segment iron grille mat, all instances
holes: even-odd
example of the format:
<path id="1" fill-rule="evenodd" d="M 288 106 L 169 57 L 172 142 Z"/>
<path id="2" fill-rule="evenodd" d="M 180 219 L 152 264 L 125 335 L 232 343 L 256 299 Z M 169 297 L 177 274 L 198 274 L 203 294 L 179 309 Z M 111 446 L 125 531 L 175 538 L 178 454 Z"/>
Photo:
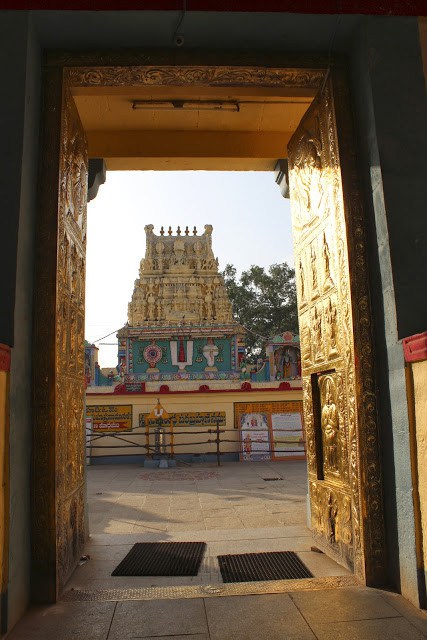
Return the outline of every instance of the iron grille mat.
<path id="1" fill-rule="evenodd" d="M 308 569 L 300 559 L 295 552 L 285 551 L 287 552 L 268 552 L 218 556 L 220 570 L 224 583 L 247 582 L 294 579 L 312 578 L 313 574 Z"/>
<path id="2" fill-rule="evenodd" d="M 136 543 L 110 575 L 114 576 L 197 576 L 206 546 L 206 542 L 161 542 L 159 543 Z"/>

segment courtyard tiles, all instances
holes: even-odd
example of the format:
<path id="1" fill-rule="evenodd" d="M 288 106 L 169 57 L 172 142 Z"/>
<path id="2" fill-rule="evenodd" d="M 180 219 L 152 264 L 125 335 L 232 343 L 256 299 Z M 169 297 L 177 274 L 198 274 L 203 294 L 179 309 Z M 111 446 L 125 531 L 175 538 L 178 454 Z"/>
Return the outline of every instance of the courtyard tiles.
<path id="1" fill-rule="evenodd" d="M 312 539 L 306 524 L 306 464 L 300 463 L 227 464 L 218 469 L 212 465 L 198 465 L 191 480 L 191 469 L 185 469 L 184 480 L 180 481 L 179 469 L 175 470 L 173 481 L 168 481 L 168 474 L 149 473 L 134 464 L 115 467 L 92 467 L 88 469 L 88 499 L 90 507 L 91 538 L 84 551 L 91 559 L 79 566 L 66 587 L 67 591 L 80 589 L 95 593 L 105 589 L 123 590 L 156 587 L 164 590 L 165 595 L 131 600 L 121 597 L 111 601 L 61 602 L 52 606 L 32 609 L 9 635 L 7 640 L 137 640 L 260 640 L 408 640 L 427 638 L 427 616 L 396 594 L 361 587 L 319 588 L 315 590 L 214 597 L 202 597 L 206 590 L 222 583 L 217 561 L 217 555 L 285 550 L 297 551 L 301 559 L 317 578 L 347 576 L 349 572 L 324 555 L 311 551 Z M 112 577 L 111 572 L 136 542 L 187 541 L 206 541 L 207 549 L 197 577 Z M 179 591 L 184 587 L 202 589 L 202 596 L 184 598 L 170 595 L 175 587 Z M 282 476 L 283 480 L 265 483 L 263 477 Z"/>
<path id="2" fill-rule="evenodd" d="M 267 597 L 252 595 L 234 597 L 231 604 L 224 598 L 206 600 L 206 612 L 211 640 L 258 640 L 262 638 L 273 640 L 317 640 L 316 638 L 292 601 L 287 594 L 273 595 Z"/>
<path id="3" fill-rule="evenodd" d="M 277 471 L 277 463 L 272 467 L 263 463 L 258 464 L 256 470 L 247 468 L 243 465 L 232 463 L 219 469 L 213 465 L 206 468 L 166 470 L 144 470 L 129 466 L 125 472 L 126 481 L 121 480 L 118 473 L 99 467 L 92 467 L 88 469 L 89 485 L 90 522 L 93 535 L 105 532 L 113 534 L 122 533 L 158 531 L 176 533 L 181 529 L 188 532 L 193 528 L 204 530 L 237 528 L 248 529 L 261 526 L 282 527 L 286 524 L 305 523 L 305 464 L 286 463 L 286 480 L 279 480 L 275 488 L 264 483 L 263 477 L 281 477 L 281 470 Z M 139 501 L 137 486 L 141 492 Z M 295 515 L 296 505 L 300 513 Z"/>
<path id="4" fill-rule="evenodd" d="M 319 623 L 313 626 L 313 630 L 316 635 L 317 640 L 422 640 L 426 637 L 415 629 L 408 621 L 402 618 L 394 619 L 375 619 L 344 622 L 331 624 Z"/>
<path id="5" fill-rule="evenodd" d="M 226 463 L 219 468 L 213 464 L 162 470 L 146 470 L 137 465 L 124 465 L 119 469 L 99 465 L 88 468 L 88 486 L 91 538 L 85 552 L 91 557 L 91 561 L 78 568 L 71 580 L 69 587 L 99 589 L 119 586 L 116 577 L 109 579 L 109 573 L 97 570 L 104 562 L 111 574 L 117 554 L 110 553 L 117 544 L 126 553 L 136 541 L 207 541 L 206 560 L 209 568 L 200 572 L 196 578 L 181 578 L 182 585 L 223 583 L 217 561 L 218 554 L 284 550 L 304 552 L 315 569 L 315 575 L 347 575 L 348 571 L 324 557 L 310 551 L 311 537 L 306 525 L 306 466 L 304 462 L 285 462 L 281 463 Z M 158 577 L 128 577 L 130 587 L 140 588 L 166 585 L 168 580 Z M 277 481 L 267 482 L 262 478 L 283 478 Z M 119 476 L 122 471 L 125 481 Z"/>
<path id="6" fill-rule="evenodd" d="M 384 600 L 381 594 L 372 590 L 356 588 L 349 588 L 345 590 L 318 591 L 314 600 L 311 592 L 298 592 L 291 595 L 292 599 L 309 624 L 314 625 L 318 622 L 327 623 L 370 619 L 377 618 L 399 617 L 399 612 Z"/>
<path id="7" fill-rule="evenodd" d="M 208 630 L 203 599 L 192 599 L 190 600 L 160 600 L 119 602 L 115 612 L 108 640 L 123 640 L 153 636 L 187 636 L 195 634 L 207 634 Z"/>
<path id="8" fill-rule="evenodd" d="M 427 637 L 427 617 L 399 596 L 361 587 L 336 590 L 320 590 L 292 593 L 185 599 L 139 600 L 112 602 L 69 602 L 32 609 L 8 636 L 8 640 L 102 640 L 158 639 L 167 640 L 188 638 L 188 640 L 284 640 L 385 640 L 421 640 Z"/>
<path id="9" fill-rule="evenodd" d="M 107 640 L 109 630 L 116 606 L 115 602 L 108 602 L 96 603 L 95 608 L 91 602 L 77 602 L 73 603 L 60 603 L 46 607 L 34 607 L 23 618 L 8 637 L 9 640 Z"/>

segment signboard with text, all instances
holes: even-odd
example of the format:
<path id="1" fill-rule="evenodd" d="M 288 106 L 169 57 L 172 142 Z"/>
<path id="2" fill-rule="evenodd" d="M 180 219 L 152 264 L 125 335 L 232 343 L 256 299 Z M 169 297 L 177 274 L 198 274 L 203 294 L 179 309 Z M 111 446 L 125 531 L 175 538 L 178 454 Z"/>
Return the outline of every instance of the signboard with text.
<path id="1" fill-rule="evenodd" d="M 241 449 L 240 458 L 245 461 L 252 460 L 266 460 L 305 459 L 305 435 L 304 431 L 302 401 L 291 401 L 279 402 L 274 401 L 263 403 L 235 403 L 235 427 L 239 429 L 240 433 Z"/>
<path id="2" fill-rule="evenodd" d="M 216 427 L 218 421 L 220 426 L 224 426 L 226 423 L 226 412 L 183 412 L 181 413 L 173 413 L 169 415 L 168 419 L 162 419 L 160 423 L 164 426 L 171 426 L 175 429 L 197 426 L 198 427 Z M 140 427 L 146 426 L 159 426 L 160 422 L 159 418 L 152 417 L 147 414 L 140 414 L 139 423 Z"/>
<path id="3" fill-rule="evenodd" d="M 268 414 L 261 412 L 250 412 L 240 414 L 240 428 L 242 447 L 241 458 L 246 461 L 265 460 L 271 460 L 270 445 L 270 437 L 268 421 Z"/>
<path id="4" fill-rule="evenodd" d="M 92 431 L 102 433 L 128 431 L 132 430 L 132 405 L 87 405 L 86 410 L 87 418 L 91 418 L 92 424 Z"/>

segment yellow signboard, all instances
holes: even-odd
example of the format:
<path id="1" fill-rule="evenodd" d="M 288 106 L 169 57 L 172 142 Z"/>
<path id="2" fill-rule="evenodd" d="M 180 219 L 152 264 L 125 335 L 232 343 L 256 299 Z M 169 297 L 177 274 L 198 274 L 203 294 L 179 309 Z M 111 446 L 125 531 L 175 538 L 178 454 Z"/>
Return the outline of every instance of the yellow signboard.
<path id="1" fill-rule="evenodd" d="M 162 419 L 161 424 L 164 426 L 171 426 L 175 429 L 180 428 L 196 426 L 215 427 L 218 421 L 220 426 L 226 425 L 226 412 L 186 412 L 184 413 L 178 413 L 168 414 L 168 419 Z M 140 426 L 159 426 L 160 424 L 160 419 L 147 414 L 140 414 Z"/>
<path id="2" fill-rule="evenodd" d="M 86 407 L 87 417 L 92 419 L 92 428 L 93 432 L 100 432 L 104 433 L 113 432 L 128 431 L 132 430 L 132 405 L 90 405 Z"/>

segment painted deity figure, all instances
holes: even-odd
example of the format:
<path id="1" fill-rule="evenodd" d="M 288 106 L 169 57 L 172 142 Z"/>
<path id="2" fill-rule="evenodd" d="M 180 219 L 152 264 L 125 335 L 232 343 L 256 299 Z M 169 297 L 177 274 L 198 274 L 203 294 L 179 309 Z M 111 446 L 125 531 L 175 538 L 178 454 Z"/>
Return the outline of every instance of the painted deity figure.
<path id="1" fill-rule="evenodd" d="M 276 379 L 281 379 L 283 375 L 284 355 L 283 348 L 279 348 L 275 350 L 274 355 L 275 367 L 275 371 Z"/>
<path id="2" fill-rule="evenodd" d="M 122 381 L 123 382 L 126 372 L 126 360 L 123 356 L 120 361 L 120 368 L 119 366 L 120 372 L 120 377 Z"/>
<path id="3" fill-rule="evenodd" d="M 240 375 L 241 379 L 245 380 L 248 376 L 247 371 L 247 364 L 245 358 L 243 357 L 240 362 L 240 370 L 241 374 Z"/>
<path id="4" fill-rule="evenodd" d="M 290 350 L 286 349 L 284 354 L 283 365 L 283 378 L 286 379 L 291 377 L 291 357 Z"/>
<path id="5" fill-rule="evenodd" d="M 290 375 L 291 379 L 294 379 L 300 377 L 300 368 L 298 364 L 298 359 L 299 361 L 298 354 L 299 356 L 298 351 L 295 347 L 290 350 Z"/>
<path id="6" fill-rule="evenodd" d="M 244 442 L 244 453 L 249 457 L 252 451 L 252 441 L 251 437 L 249 433 L 248 432 L 244 439 L 243 444 Z"/>
<path id="7" fill-rule="evenodd" d="M 203 348 L 203 355 L 207 362 L 207 367 L 213 367 L 215 364 L 215 358 L 219 352 L 218 346 L 213 341 L 212 337 L 209 337 L 206 343 Z"/>
<path id="8" fill-rule="evenodd" d="M 327 379 L 325 386 L 325 403 L 322 408 L 321 419 L 321 423 L 324 436 L 325 446 L 325 462 L 328 469 L 332 471 L 338 471 L 338 466 L 337 441 L 337 436 L 339 427 L 338 412 L 333 397 L 333 393 L 331 388 L 332 384 L 330 379 Z"/>

